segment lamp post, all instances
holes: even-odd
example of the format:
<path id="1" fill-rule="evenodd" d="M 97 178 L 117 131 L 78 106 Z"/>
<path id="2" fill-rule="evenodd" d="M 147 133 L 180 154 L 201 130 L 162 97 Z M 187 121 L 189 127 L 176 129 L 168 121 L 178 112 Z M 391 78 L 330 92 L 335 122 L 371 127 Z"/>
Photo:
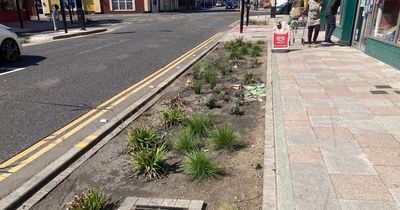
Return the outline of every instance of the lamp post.
<path id="1" fill-rule="evenodd" d="M 275 18 L 276 16 L 276 0 L 271 0 L 271 15 L 270 13 L 271 18 Z"/>
<path id="2" fill-rule="evenodd" d="M 24 28 L 22 19 L 21 14 L 20 4 L 19 0 L 16 0 L 16 4 L 17 8 L 18 17 L 21 29 L 22 28 Z"/>

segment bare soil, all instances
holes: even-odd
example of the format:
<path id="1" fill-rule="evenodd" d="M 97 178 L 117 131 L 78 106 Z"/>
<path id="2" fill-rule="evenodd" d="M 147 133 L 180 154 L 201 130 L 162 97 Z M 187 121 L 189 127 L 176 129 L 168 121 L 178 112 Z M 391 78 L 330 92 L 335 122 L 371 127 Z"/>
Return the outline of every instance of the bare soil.
<path id="1" fill-rule="evenodd" d="M 130 128 L 143 125 L 150 126 L 159 131 L 167 143 L 172 141 L 175 133 L 181 128 L 179 127 L 165 129 L 159 117 L 159 113 L 167 108 L 172 98 L 179 95 L 185 102 L 184 110 L 187 115 L 191 115 L 201 112 L 209 112 L 217 123 L 228 122 L 234 124 L 240 138 L 246 145 L 239 150 L 234 152 L 213 151 L 209 149 L 210 154 L 223 168 L 226 174 L 220 180 L 201 183 L 190 182 L 182 171 L 181 162 L 182 158 L 168 151 L 168 155 L 172 157 L 171 163 L 177 163 L 179 167 L 176 171 L 158 180 L 150 181 L 143 177 L 136 177 L 131 171 L 130 162 L 132 157 L 127 153 L 126 134 L 126 129 L 114 138 L 60 184 L 32 209 L 65 209 L 68 203 L 73 200 L 74 195 L 79 194 L 86 190 L 94 187 L 104 189 L 113 199 L 122 201 L 129 196 L 167 198 L 194 199 L 204 200 L 207 204 L 207 209 L 217 209 L 220 204 L 225 202 L 236 204 L 240 209 L 251 210 L 262 209 L 262 178 L 264 127 L 264 118 L 265 102 L 257 100 L 245 104 L 240 108 L 244 111 L 243 115 L 235 116 L 229 114 L 230 107 L 232 102 L 220 99 L 217 103 L 218 107 L 213 109 L 208 109 L 204 104 L 204 97 L 214 91 L 205 86 L 201 95 L 195 95 L 192 90 L 186 88 L 187 81 L 192 78 L 190 69 L 163 92 L 163 97 L 139 118 L 130 124 Z M 249 58 L 242 60 L 236 69 L 224 76 L 218 74 L 218 84 L 225 85 L 225 90 L 230 101 L 236 91 L 232 86 L 241 82 L 245 71 L 253 71 L 261 81 L 265 82 L 266 64 L 265 48 L 262 56 L 257 59 L 261 64 L 253 69 Z M 220 44 L 216 49 L 208 54 L 205 58 L 212 58 L 228 55 Z"/>

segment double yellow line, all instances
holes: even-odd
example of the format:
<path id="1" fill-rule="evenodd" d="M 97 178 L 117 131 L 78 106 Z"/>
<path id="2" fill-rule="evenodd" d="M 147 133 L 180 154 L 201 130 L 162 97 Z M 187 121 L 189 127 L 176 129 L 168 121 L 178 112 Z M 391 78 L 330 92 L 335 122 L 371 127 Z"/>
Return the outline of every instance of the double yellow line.
<path id="1" fill-rule="evenodd" d="M 128 98 L 135 93 L 139 91 L 155 80 L 162 76 L 167 72 L 175 67 L 182 61 L 193 55 L 197 51 L 211 42 L 221 35 L 223 33 L 218 33 L 176 59 L 164 67 L 153 73 L 144 79 L 119 93 L 95 108 L 70 123 L 52 134 L 41 140 L 25 150 L 9 159 L 1 164 L 0 165 L 0 170 L 3 169 L 10 168 L 4 173 L 0 175 L 0 182 L 4 180 L 12 174 L 16 172 L 48 151 L 72 135 L 79 131 L 93 121 Z M 18 161 L 45 144 L 65 132 L 66 132 L 66 133 L 32 155 L 13 167 L 12 164 Z"/>

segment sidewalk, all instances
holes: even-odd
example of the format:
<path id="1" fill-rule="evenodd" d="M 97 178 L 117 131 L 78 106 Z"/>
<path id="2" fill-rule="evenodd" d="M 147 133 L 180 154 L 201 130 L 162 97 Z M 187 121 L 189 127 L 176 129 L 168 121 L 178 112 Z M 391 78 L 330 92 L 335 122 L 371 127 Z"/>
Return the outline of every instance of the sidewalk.
<path id="1" fill-rule="evenodd" d="M 289 53 L 270 53 L 268 74 L 269 99 L 266 106 L 271 112 L 266 117 L 266 129 L 264 173 L 264 209 L 289 209 L 308 210 L 337 209 L 390 210 L 400 209 L 400 131 L 398 127 L 400 123 L 400 71 L 393 68 L 353 48 L 340 46 L 311 48 L 296 44 Z M 247 39 L 259 35 L 262 30 L 269 41 L 272 35 L 264 33 L 271 32 L 272 20 L 270 25 L 262 27 L 252 26 L 246 29 L 243 37 Z M 239 36 L 234 28 L 227 37 L 235 38 Z"/>

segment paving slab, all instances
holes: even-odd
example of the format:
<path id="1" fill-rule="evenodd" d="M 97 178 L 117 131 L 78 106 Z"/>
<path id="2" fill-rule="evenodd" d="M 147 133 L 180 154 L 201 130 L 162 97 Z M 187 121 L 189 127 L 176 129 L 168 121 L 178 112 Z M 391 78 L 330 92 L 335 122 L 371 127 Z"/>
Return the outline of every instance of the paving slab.
<path id="1" fill-rule="evenodd" d="M 386 202 L 374 201 L 354 200 L 339 200 L 340 205 L 342 210 L 389 210 L 398 210 L 399 208 L 395 202 Z"/>

